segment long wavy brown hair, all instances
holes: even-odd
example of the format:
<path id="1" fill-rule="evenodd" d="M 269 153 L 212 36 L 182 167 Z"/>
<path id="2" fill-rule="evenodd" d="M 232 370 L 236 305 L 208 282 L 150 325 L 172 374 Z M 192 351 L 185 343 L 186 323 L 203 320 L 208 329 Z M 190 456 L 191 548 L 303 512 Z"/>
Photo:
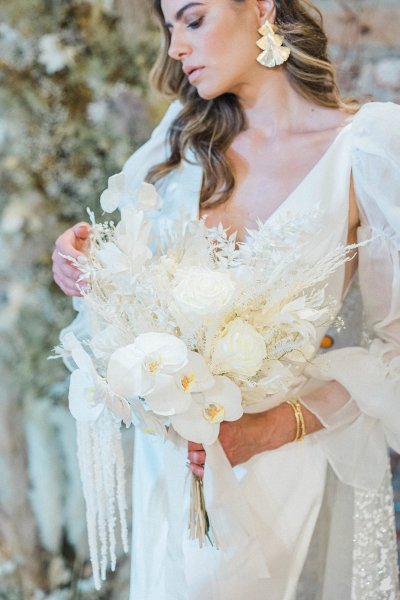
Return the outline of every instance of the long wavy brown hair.
<path id="1" fill-rule="evenodd" d="M 180 62 L 169 58 L 170 31 L 166 28 L 160 0 L 152 0 L 153 8 L 162 33 L 162 43 L 159 55 L 150 75 L 152 85 L 167 98 L 180 100 L 183 108 L 170 126 L 168 137 L 170 153 L 166 160 L 150 169 L 147 175 L 147 182 L 155 183 L 165 177 L 181 163 L 190 148 L 203 170 L 203 178 L 200 200 L 201 207 L 215 206 L 226 201 L 233 192 L 235 184 L 235 173 L 225 154 L 236 136 L 246 128 L 245 116 L 236 96 L 232 94 L 224 94 L 211 100 L 202 99 L 183 73 Z M 327 54 L 327 38 L 323 28 L 321 11 L 308 0 L 275 0 L 277 32 L 284 36 L 286 46 L 290 48 L 290 57 L 284 66 L 292 86 L 304 97 L 321 106 L 332 108 L 343 108 L 355 112 L 358 108 L 358 104 L 342 99 L 337 86 L 335 70 Z M 241 4 L 247 0 L 230 0 Z"/>

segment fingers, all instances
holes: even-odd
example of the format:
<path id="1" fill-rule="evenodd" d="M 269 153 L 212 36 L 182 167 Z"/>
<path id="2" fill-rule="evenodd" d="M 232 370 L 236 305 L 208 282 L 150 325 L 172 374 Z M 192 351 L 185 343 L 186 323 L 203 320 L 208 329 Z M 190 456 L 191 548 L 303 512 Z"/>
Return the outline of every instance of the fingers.
<path id="1" fill-rule="evenodd" d="M 203 479 L 204 475 L 204 467 L 202 466 L 191 464 L 189 466 L 190 469 L 194 474 L 202 479 Z"/>
<path id="2" fill-rule="evenodd" d="M 188 458 L 190 462 L 190 463 L 203 466 L 205 464 L 206 458 L 206 454 L 204 450 L 202 451 L 189 451 L 188 454 Z"/>
<path id="3" fill-rule="evenodd" d="M 188 450 L 191 451 L 204 450 L 204 448 L 202 444 L 197 443 L 190 441 L 188 443 Z"/>
<path id="4" fill-rule="evenodd" d="M 55 243 L 55 247 L 56 251 L 64 255 L 70 256 L 76 259 L 80 256 L 83 256 L 83 251 L 85 250 L 90 232 L 90 226 L 85 223 L 80 223 L 63 232 L 57 239 Z"/>
<path id="5" fill-rule="evenodd" d="M 79 222 L 72 227 L 72 229 L 76 237 L 82 240 L 86 240 L 89 236 L 91 229 L 90 225 L 88 223 L 84 222 Z"/>
<path id="6" fill-rule="evenodd" d="M 53 267 L 53 276 L 55 282 L 66 295 L 71 296 L 81 296 L 80 292 L 75 281 L 71 281 L 65 278 L 59 270 Z"/>
<path id="7" fill-rule="evenodd" d="M 68 229 L 57 238 L 54 251 L 52 255 L 54 281 L 66 295 L 73 296 L 80 296 L 81 294 L 77 286 L 77 282 L 82 273 L 67 259 L 63 256 L 70 256 L 75 259 L 85 261 L 85 256 L 82 251 L 86 246 L 90 232 L 90 224 L 81 222 Z M 85 281 L 79 281 L 79 286 L 84 287 L 88 283 Z"/>
<path id="8" fill-rule="evenodd" d="M 204 466 L 206 459 L 206 453 L 204 449 L 203 445 L 188 441 L 188 458 L 189 462 L 188 466 L 195 475 L 203 479 L 204 473 Z"/>
<path id="9" fill-rule="evenodd" d="M 53 262 L 53 275 L 55 283 L 59 286 L 64 293 L 70 296 L 81 296 L 80 292 L 77 286 L 84 287 L 88 283 L 83 280 L 77 281 L 81 276 L 81 272 L 67 260 L 60 256 L 60 254 L 55 250 L 52 256 Z"/>
<path id="10" fill-rule="evenodd" d="M 64 276 L 72 280 L 76 280 L 80 275 L 80 271 L 66 259 L 60 256 L 60 254 L 56 251 L 54 251 L 52 256 L 53 264 L 53 270 L 54 274 L 57 271 Z"/>
<path id="11" fill-rule="evenodd" d="M 189 441 L 188 444 L 188 458 L 191 463 L 199 465 L 204 465 L 206 458 L 206 453 L 202 444 L 197 443 Z"/>

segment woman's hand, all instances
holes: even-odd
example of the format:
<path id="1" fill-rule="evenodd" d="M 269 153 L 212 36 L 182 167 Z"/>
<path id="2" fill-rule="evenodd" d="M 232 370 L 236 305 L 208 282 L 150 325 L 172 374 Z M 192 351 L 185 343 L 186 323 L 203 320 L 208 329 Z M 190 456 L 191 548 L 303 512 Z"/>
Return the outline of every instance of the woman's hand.
<path id="1" fill-rule="evenodd" d="M 219 440 L 229 461 L 232 466 L 236 466 L 247 461 L 254 455 L 269 449 L 269 442 L 271 435 L 271 418 L 270 411 L 266 411 L 262 413 L 252 414 L 245 414 L 238 420 L 229 422 L 227 421 L 222 422 L 220 427 Z"/>
<path id="2" fill-rule="evenodd" d="M 188 465 L 192 472 L 199 477 L 203 478 L 204 472 L 204 466 L 206 458 L 206 453 L 204 449 L 203 445 L 194 442 L 188 441 L 188 459 L 189 463 Z"/>
<path id="3" fill-rule="evenodd" d="M 55 243 L 55 248 L 52 255 L 53 265 L 53 276 L 56 283 L 66 295 L 73 296 L 81 296 L 76 284 L 81 272 L 72 265 L 70 261 L 62 257 L 60 254 L 72 257 L 79 260 L 80 256 L 84 261 L 84 250 L 87 244 L 90 231 L 90 225 L 85 222 L 80 222 L 67 230 L 58 237 Z M 84 281 L 79 283 L 84 285 Z"/>
<path id="4" fill-rule="evenodd" d="M 254 414 L 244 414 L 240 419 L 230 422 L 225 421 L 221 423 L 219 436 L 219 440 L 232 467 L 245 462 L 253 456 L 261 452 L 274 450 L 295 439 L 297 431 L 296 420 L 293 409 L 289 404 L 283 403 L 269 410 Z M 199 477 L 203 477 L 206 457 L 206 451 L 202 445 L 189 442 L 188 449 L 189 468 Z M 302 404 L 302 410 L 307 433 L 312 433 L 324 428 L 317 417 Z"/>
<path id="5" fill-rule="evenodd" d="M 266 422 L 268 417 L 267 413 L 251 414 L 245 414 L 238 420 L 231 422 L 225 421 L 221 423 L 219 436 L 219 440 L 230 463 L 234 466 L 247 461 L 254 455 L 265 450 L 268 445 L 269 432 Z M 206 451 L 202 445 L 189 442 L 188 447 L 188 458 L 190 462 L 189 466 L 194 474 L 203 477 L 204 471 L 204 465 L 206 458 Z"/>

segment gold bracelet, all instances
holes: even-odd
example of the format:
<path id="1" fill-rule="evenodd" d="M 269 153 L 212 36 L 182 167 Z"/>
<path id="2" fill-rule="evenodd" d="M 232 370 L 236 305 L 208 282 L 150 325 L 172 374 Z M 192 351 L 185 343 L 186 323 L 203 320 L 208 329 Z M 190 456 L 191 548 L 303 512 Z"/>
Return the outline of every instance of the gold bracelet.
<path id="1" fill-rule="evenodd" d="M 306 435 L 306 431 L 303 413 L 302 412 L 301 405 L 298 398 L 294 398 L 284 401 L 289 404 L 293 409 L 296 421 L 296 435 L 293 441 L 302 441 Z"/>
<path id="2" fill-rule="evenodd" d="M 301 434 L 298 441 L 299 441 L 303 440 L 306 435 L 306 430 L 303 412 L 302 410 L 302 406 L 298 397 L 297 399 L 297 405 L 299 416 L 301 427 Z"/>
<path id="3" fill-rule="evenodd" d="M 293 441 L 297 441 L 299 436 L 300 431 L 300 427 L 301 427 L 298 413 L 297 408 L 295 404 L 292 400 L 286 400 L 285 402 L 291 406 L 294 412 L 294 414 L 296 422 L 296 433 Z"/>

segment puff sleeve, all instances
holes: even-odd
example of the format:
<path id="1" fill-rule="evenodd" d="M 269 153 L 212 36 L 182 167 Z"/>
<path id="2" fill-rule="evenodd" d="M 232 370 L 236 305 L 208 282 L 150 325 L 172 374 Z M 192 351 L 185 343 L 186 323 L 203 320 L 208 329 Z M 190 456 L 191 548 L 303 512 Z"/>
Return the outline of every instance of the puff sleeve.
<path id="1" fill-rule="evenodd" d="M 174 101 L 169 107 L 160 123 L 154 130 L 149 140 L 134 153 L 130 157 L 123 166 L 123 171 L 125 175 L 127 188 L 131 191 L 135 191 L 144 180 L 149 170 L 152 166 L 164 161 L 167 157 L 168 149 L 167 135 L 170 126 L 182 108 L 180 102 Z"/>
<path id="2" fill-rule="evenodd" d="M 345 410 L 351 410 L 353 417 L 350 423 L 329 427 L 315 435 L 322 445 L 333 469 L 344 483 L 371 490 L 379 489 L 387 468 L 387 445 L 400 453 L 400 106 L 390 103 L 371 103 L 362 107 L 352 123 L 352 171 L 357 201 L 359 205 L 361 222 L 358 232 L 358 242 L 370 241 L 359 249 L 359 279 L 366 324 L 370 339 L 368 347 L 346 347 L 317 356 L 308 369 L 308 375 L 323 381 L 336 380 L 346 389 L 351 397 Z"/>
<path id="3" fill-rule="evenodd" d="M 182 108 L 179 102 L 175 101 L 169 107 L 160 123 L 154 130 L 150 138 L 146 143 L 133 153 L 123 166 L 123 170 L 126 178 L 126 187 L 131 191 L 135 191 L 140 185 L 145 178 L 149 169 L 154 165 L 164 160 L 167 156 L 168 149 L 167 138 L 168 130 L 172 122 Z M 90 318 L 85 309 L 85 305 L 81 298 L 75 297 L 72 300 L 74 309 L 78 312 L 76 318 L 65 328 L 60 332 L 60 340 L 69 332 L 73 332 L 79 340 L 90 338 L 91 327 Z M 68 364 L 68 359 L 65 360 L 67 368 L 75 368 Z"/>

